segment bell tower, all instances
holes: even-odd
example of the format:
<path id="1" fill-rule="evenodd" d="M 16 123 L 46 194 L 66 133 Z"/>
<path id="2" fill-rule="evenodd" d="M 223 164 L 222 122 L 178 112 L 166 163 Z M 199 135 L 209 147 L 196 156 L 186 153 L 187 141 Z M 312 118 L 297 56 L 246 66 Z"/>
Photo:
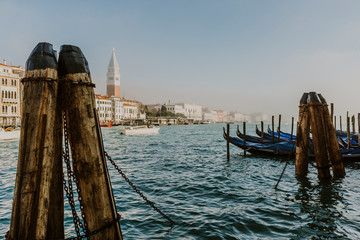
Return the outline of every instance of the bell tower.
<path id="1" fill-rule="evenodd" d="M 108 67 L 107 76 L 107 95 L 109 96 L 113 96 L 119 98 L 120 98 L 120 75 L 119 68 L 115 53 L 115 49 L 113 47 L 112 54 Z"/>

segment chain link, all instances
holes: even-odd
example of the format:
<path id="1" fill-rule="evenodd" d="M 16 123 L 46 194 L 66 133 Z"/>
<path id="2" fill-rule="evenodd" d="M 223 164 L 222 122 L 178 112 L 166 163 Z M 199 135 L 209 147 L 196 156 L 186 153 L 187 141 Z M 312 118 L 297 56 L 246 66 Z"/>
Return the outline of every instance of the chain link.
<path id="1" fill-rule="evenodd" d="M 120 220 L 121 216 L 121 215 L 117 213 L 117 217 L 111 222 L 101 227 L 100 228 L 88 233 L 75 237 L 65 239 L 68 240 L 80 240 L 84 238 L 89 238 L 91 236 L 101 232 L 115 224 Z"/>
<path id="2" fill-rule="evenodd" d="M 146 202 L 156 211 L 169 221 L 172 226 L 175 222 L 166 215 L 159 209 L 155 206 L 155 204 L 146 198 L 141 191 L 137 189 L 137 188 L 129 179 L 123 172 L 116 164 L 108 154 L 105 150 L 105 156 L 124 179 L 135 191 L 142 199 Z"/>
<path id="3" fill-rule="evenodd" d="M 65 146 L 63 154 L 64 161 L 66 165 L 67 169 L 67 176 L 68 180 L 66 181 L 63 174 L 63 181 L 64 189 L 70 205 L 72 212 L 75 229 L 78 239 L 81 239 L 80 227 L 85 234 L 89 233 L 88 232 L 87 223 L 83 209 L 82 198 L 80 194 L 80 189 L 79 184 L 73 171 L 71 167 L 70 159 L 69 142 L 68 138 L 67 123 L 66 114 L 67 113 L 63 112 L 64 128 L 64 144 Z M 84 223 L 80 219 L 76 211 L 74 198 L 72 181 L 75 182 L 78 195 L 78 199 L 80 203 L 80 207 L 82 219 L 83 219 Z M 73 161 L 74 169 L 76 165 L 75 165 Z"/>

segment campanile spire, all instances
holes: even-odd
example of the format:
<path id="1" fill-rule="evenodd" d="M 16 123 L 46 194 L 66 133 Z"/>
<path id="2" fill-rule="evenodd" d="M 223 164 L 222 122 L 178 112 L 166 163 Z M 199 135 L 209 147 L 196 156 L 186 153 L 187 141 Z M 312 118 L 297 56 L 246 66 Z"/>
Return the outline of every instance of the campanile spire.
<path id="1" fill-rule="evenodd" d="M 110 96 L 114 96 L 120 98 L 120 75 L 119 68 L 115 53 L 115 48 L 113 48 L 112 51 L 112 55 L 108 66 L 107 77 L 107 95 Z"/>

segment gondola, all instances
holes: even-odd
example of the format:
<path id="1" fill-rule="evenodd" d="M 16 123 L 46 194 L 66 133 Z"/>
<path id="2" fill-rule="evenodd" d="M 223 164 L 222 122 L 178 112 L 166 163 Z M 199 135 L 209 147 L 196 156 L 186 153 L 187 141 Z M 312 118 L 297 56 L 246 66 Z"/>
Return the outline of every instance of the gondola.
<path id="1" fill-rule="evenodd" d="M 274 135 L 274 141 L 278 142 L 280 140 L 280 142 L 285 141 L 290 141 L 295 140 L 294 136 L 292 140 L 290 138 L 286 137 L 284 137 L 280 135 L 280 139 L 277 134 L 275 136 L 275 132 Z M 273 138 L 272 134 L 271 134 L 267 132 L 263 132 L 263 135 L 264 139 L 269 139 L 273 140 Z M 261 132 L 258 128 L 256 124 L 256 133 L 260 138 L 261 136 Z"/>
<path id="2" fill-rule="evenodd" d="M 295 141 L 287 141 L 272 143 L 262 143 L 264 144 L 249 141 L 247 135 L 245 144 L 243 139 L 237 137 L 233 137 L 229 136 L 229 142 L 236 146 L 245 150 L 252 153 L 260 153 L 268 155 L 283 156 L 291 154 L 294 155 L 296 150 L 295 148 L 296 146 Z M 344 159 L 349 162 L 358 161 L 360 160 L 360 148 L 351 148 L 349 149 L 345 148 L 344 141 L 340 146 L 341 153 Z M 312 157 L 314 156 L 314 150 L 313 145 L 310 140 L 309 149 L 309 156 Z M 226 141 L 227 135 L 224 128 L 223 130 L 223 136 Z"/>
<path id="3" fill-rule="evenodd" d="M 261 137 L 246 135 L 240 132 L 238 124 L 237 126 L 237 132 L 236 132 L 238 137 L 243 140 L 246 138 L 246 142 L 247 141 L 255 143 L 259 143 L 263 142 L 265 144 L 275 143 L 278 142 L 278 139 L 274 139 L 274 142 L 272 139 L 264 138 L 262 142 Z M 282 141 L 281 139 L 280 141 Z"/>
<path id="4" fill-rule="evenodd" d="M 296 136 L 292 135 L 291 134 L 280 131 L 280 138 L 286 139 L 295 140 Z M 279 132 L 274 132 L 274 136 L 277 137 L 279 136 Z M 268 133 L 271 135 L 272 135 L 272 131 L 269 127 L 268 129 Z"/>
<path id="5" fill-rule="evenodd" d="M 247 151 L 252 152 L 257 152 L 266 153 L 274 155 L 288 155 L 291 153 L 295 154 L 295 143 L 293 142 L 288 141 L 272 143 L 263 144 L 259 143 L 256 143 L 246 140 L 246 143 L 244 145 L 244 140 L 240 138 L 234 137 L 229 136 L 229 140 L 232 144 L 237 146 Z M 224 138 L 227 139 L 227 135 L 225 131 L 225 129 L 223 129 L 224 133 L 223 134 Z"/>

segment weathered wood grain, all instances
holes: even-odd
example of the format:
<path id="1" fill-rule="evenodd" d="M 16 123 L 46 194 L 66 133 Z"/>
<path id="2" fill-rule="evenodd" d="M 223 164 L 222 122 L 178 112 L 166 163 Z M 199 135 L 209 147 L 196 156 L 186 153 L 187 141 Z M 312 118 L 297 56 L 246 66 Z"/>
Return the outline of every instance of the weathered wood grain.
<path id="1" fill-rule="evenodd" d="M 69 138 L 73 162 L 74 173 L 78 181 L 79 187 L 81 190 L 82 203 L 88 226 L 90 232 L 100 228 L 112 221 L 117 217 L 116 207 L 107 170 L 107 166 L 104 158 L 102 146 L 99 140 L 101 137 L 100 126 L 96 119 L 94 112 L 95 107 L 95 94 L 92 86 L 74 83 L 92 83 L 90 74 L 88 70 L 87 62 L 79 48 L 67 45 L 62 47 L 59 58 L 59 71 L 61 76 L 65 81 L 63 92 L 63 97 L 64 107 L 67 118 Z M 94 235 L 90 239 L 122 239 L 119 222 L 99 233 Z M 77 65 L 77 69 L 72 68 Z"/>
<path id="2" fill-rule="evenodd" d="M 10 238 L 15 239 L 59 239 L 64 238 L 63 215 L 62 163 L 61 109 L 58 102 L 58 83 L 55 81 L 41 81 L 40 78 L 44 78 L 58 80 L 57 69 L 47 68 L 26 71 L 25 77 L 34 79 L 24 83 L 22 109 L 22 123 L 19 147 L 19 155 L 10 228 Z M 39 82 L 35 80 L 39 78 Z"/>
<path id="3" fill-rule="evenodd" d="M 309 150 L 310 128 L 309 112 L 307 104 L 308 93 L 304 93 L 300 101 L 299 110 L 299 121 L 297 126 L 296 145 L 296 151 L 295 170 L 295 174 L 301 176 L 306 176 L 308 172 Z"/>

